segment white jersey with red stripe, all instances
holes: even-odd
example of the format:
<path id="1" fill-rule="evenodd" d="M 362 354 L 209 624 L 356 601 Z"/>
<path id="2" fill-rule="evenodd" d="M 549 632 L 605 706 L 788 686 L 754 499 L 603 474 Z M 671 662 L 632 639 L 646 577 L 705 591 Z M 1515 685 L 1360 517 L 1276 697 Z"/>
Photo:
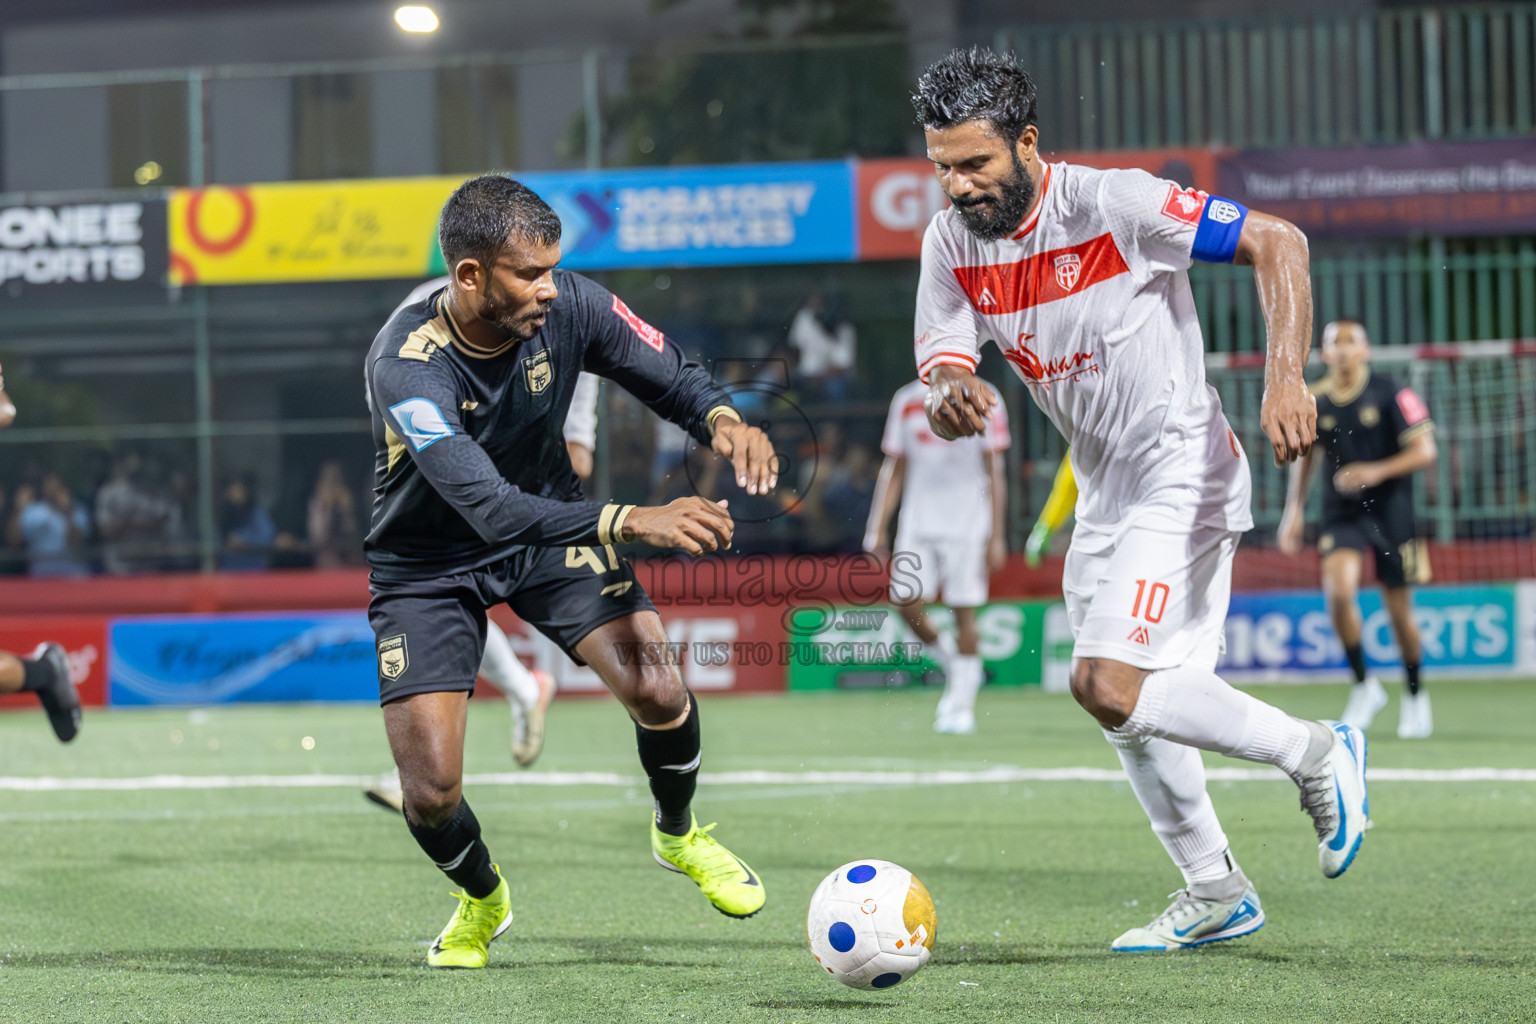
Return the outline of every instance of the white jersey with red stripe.
<path id="1" fill-rule="evenodd" d="M 1007 450 L 1011 441 L 1006 410 L 995 388 L 986 384 L 998 402 L 986 433 L 947 442 L 932 433 L 924 407 L 927 385 L 915 380 L 895 392 L 889 411 L 880 447 L 886 455 L 904 457 L 907 463 L 900 507 L 900 534 L 904 537 L 928 539 L 977 538 L 985 542 L 993 527 L 990 481 L 985 454 Z"/>
<path id="2" fill-rule="evenodd" d="M 991 338 L 1027 385 L 1032 397 L 1068 440 L 1080 492 L 1075 517 L 1090 530 L 1112 533 L 1134 516 L 1143 526 L 1179 530 L 1200 524 L 1240 531 L 1251 528 L 1249 467 L 1205 376 L 1202 338 L 1187 276 L 1192 259 L 1231 261 L 1247 210 L 1239 205 L 1135 170 L 1101 170 L 1058 162 L 1045 167 L 1038 203 L 1017 234 L 998 241 L 983 241 L 968 231 L 952 208 L 936 214 L 925 233 L 916 315 L 916 353 L 921 379 L 946 362 L 975 370 L 981 342 Z"/>

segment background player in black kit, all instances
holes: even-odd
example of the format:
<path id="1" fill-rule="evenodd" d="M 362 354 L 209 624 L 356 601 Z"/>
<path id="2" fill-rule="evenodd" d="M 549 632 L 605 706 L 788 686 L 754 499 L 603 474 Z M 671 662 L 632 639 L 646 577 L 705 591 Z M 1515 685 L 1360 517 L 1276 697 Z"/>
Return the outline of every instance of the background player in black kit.
<path id="1" fill-rule="evenodd" d="M 1421 647 L 1408 584 L 1429 582 L 1430 568 L 1421 540 L 1416 539 L 1411 474 L 1432 464 L 1437 457 L 1433 424 L 1425 404 L 1415 392 L 1369 370 L 1369 338 L 1359 321 L 1338 319 L 1323 329 L 1322 357 L 1329 371 L 1313 388 L 1318 404 L 1318 446 L 1293 466 L 1279 539 L 1281 549 L 1293 554 L 1300 550 L 1306 497 L 1314 464 L 1325 457 L 1329 472 L 1318 535 L 1323 586 L 1330 614 L 1356 680 L 1341 720 L 1364 730 L 1389 700 L 1379 681 L 1367 674 L 1361 643 L 1361 620 L 1357 602 L 1363 550 L 1370 549 L 1405 669 L 1406 685 L 1398 731 L 1401 738 L 1426 738 L 1433 732 L 1429 696 L 1420 688 Z"/>
<path id="2" fill-rule="evenodd" d="M 559 271 L 561 222 L 538 196 L 512 179 L 487 175 L 461 184 L 442 211 L 438 238 L 451 276 L 447 288 L 398 311 L 376 336 L 365 369 L 377 454 L 373 522 L 366 543 L 384 720 L 403 788 L 406 823 L 421 848 L 463 891 L 458 909 L 428 953 L 434 967 L 483 967 L 489 942 L 512 922 L 507 886 L 480 836 L 479 824 L 460 794 L 467 701 L 481 659 L 487 607 L 500 601 L 600 675 L 635 720 L 639 752 L 657 806 L 651 830 L 653 856 L 664 867 L 690 875 L 718 910 L 739 918 L 758 912 L 766 899 L 758 876 L 695 823 L 689 810 L 701 756 L 698 711 L 675 666 L 624 654 L 667 641 L 658 614 L 612 543 L 633 540 L 698 554 L 730 546 L 733 524 L 724 506 L 691 496 L 656 508 L 585 503 L 561 433 L 579 370 L 608 377 L 733 463 L 739 485 L 754 495 L 777 486 L 773 449 L 764 432 L 742 424 L 722 389 L 610 292 L 580 275 Z"/>

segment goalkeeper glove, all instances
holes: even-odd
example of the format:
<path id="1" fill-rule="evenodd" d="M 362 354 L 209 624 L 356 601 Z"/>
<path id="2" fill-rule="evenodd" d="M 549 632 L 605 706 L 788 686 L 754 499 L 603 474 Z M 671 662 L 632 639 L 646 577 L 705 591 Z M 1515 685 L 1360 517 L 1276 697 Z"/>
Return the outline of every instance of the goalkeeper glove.
<path id="1" fill-rule="evenodd" d="M 1044 521 L 1036 523 L 1029 535 L 1026 542 L 1024 552 L 1026 565 L 1032 569 L 1039 567 L 1052 535 L 1053 531 Z"/>

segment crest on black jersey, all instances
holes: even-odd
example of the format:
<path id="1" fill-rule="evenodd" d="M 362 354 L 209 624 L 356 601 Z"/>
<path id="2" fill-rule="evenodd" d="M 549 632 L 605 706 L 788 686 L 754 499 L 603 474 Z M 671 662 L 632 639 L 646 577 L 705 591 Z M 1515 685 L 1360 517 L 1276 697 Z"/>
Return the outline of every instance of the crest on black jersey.
<path id="1" fill-rule="evenodd" d="M 538 394 L 543 392 L 553 380 L 553 370 L 548 351 L 544 350 L 523 359 L 523 365 L 527 387 L 530 394 Z"/>

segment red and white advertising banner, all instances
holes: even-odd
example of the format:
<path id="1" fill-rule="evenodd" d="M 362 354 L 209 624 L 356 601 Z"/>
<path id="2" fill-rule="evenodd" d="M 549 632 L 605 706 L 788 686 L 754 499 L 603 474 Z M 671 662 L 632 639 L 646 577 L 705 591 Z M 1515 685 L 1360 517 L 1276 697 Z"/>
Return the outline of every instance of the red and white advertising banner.
<path id="1" fill-rule="evenodd" d="M 855 195 L 858 237 L 856 251 L 858 260 L 914 259 L 920 255 L 922 234 L 933 215 L 949 204 L 937 179 L 933 162 L 919 158 L 893 158 L 856 162 Z M 1049 162 L 1063 161 L 1097 168 L 1140 168 L 1156 175 L 1210 192 L 1216 189 L 1218 151 L 1207 149 L 1160 149 L 1123 151 L 1044 153 Z"/>
<path id="2" fill-rule="evenodd" d="M 777 651 L 785 637 L 781 607 L 681 607 L 664 605 L 658 608 L 667 637 L 666 644 L 636 644 L 616 653 L 622 659 L 632 659 L 635 664 L 676 664 L 686 686 L 696 692 L 784 691 L 785 670 L 775 657 L 763 652 Z M 492 618 L 505 629 L 517 654 L 528 666 L 551 672 L 561 693 L 606 692 L 606 687 L 591 668 L 575 665 L 560 649 L 503 607 L 492 611 Z M 476 693 L 489 690 L 481 686 Z"/>
<path id="3" fill-rule="evenodd" d="M 99 706 L 106 703 L 106 682 L 107 618 L 94 616 L 6 617 L 0 619 L 0 649 L 25 657 L 41 643 L 49 641 L 60 643 L 66 650 L 73 681 L 84 705 Z M 0 708 L 35 708 L 39 705 L 34 694 L 24 693 L 0 696 Z"/>

